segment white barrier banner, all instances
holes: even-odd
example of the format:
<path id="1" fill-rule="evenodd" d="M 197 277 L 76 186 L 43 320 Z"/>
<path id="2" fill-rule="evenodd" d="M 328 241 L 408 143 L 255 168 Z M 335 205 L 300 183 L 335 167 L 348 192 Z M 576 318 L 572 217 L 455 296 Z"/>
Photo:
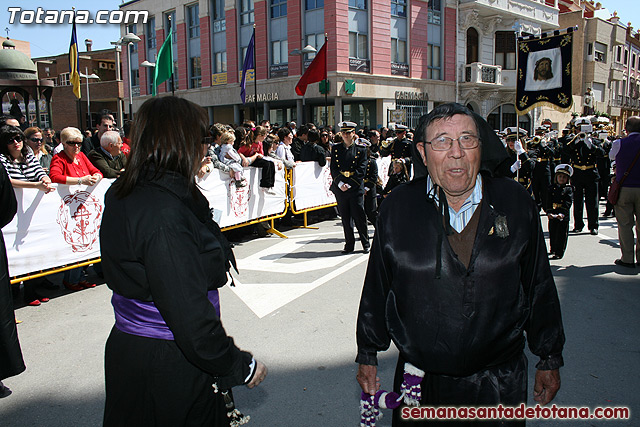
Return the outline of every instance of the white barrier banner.
<path id="1" fill-rule="evenodd" d="M 293 185 L 292 197 L 296 211 L 300 211 L 316 207 L 334 203 L 336 202 L 335 196 L 330 189 L 332 182 L 329 166 L 329 161 L 324 167 L 320 167 L 317 162 L 302 162 L 297 164 L 293 170 L 292 187 Z"/>
<path id="2" fill-rule="evenodd" d="M 382 188 L 385 187 L 389 178 L 389 171 L 391 160 L 390 155 L 385 157 L 376 159 L 377 164 L 378 168 L 378 175 L 382 182 Z"/>
<path id="3" fill-rule="evenodd" d="M 258 186 L 262 172 L 260 168 L 250 167 L 244 169 L 243 174 L 247 181 L 247 185 L 243 187 L 237 187 L 228 174 L 217 169 L 213 169 L 211 173 L 205 175 L 202 180 L 196 181 L 210 204 L 211 208 L 215 209 L 214 217 L 221 228 L 236 225 L 262 217 L 280 214 L 284 212 L 286 203 L 286 192 L 285 169 L 280 170 L 276 169 L 274 186 L 270 194 Z"/>
<path id="4" fill-rule="evenodd" d="M 81 261 L 100 257 L 99 231 L 104 209 L 104 194 L 114 180 L 103 179 L 95 186 L 76 185 L 72 186 L 58 184 L 56 191 L 46 194 L 36 189 L 15 189 L 18 208 L 17 213 L 13 220 L 2 229 L 8 256 L 10 276 L 17 276 Z"/>

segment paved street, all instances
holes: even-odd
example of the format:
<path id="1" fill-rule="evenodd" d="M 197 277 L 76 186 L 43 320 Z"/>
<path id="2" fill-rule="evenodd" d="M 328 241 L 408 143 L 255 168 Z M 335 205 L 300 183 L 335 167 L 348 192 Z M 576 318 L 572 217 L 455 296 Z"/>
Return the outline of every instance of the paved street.
<path id="1" fill-rule="evenodd" d="M 252 417 L 252 426 L 358 426 L 359 388 L 355 380 L 355 321 L 367 258 L 365 254 L 340 255 L 343 239 L 338 219 L 317 224 L 319 230 L 299 229 L 284 230 L 289 239 L 274 237 L 237 242 L 235 249 L 241 274 L 237 276 L 237 288 L 224 287 L 221 293 L 222 318 L 226 329 L 240 347 L 251 351 L 269 367 L 269 377 L 256 389 L 239 388 L 234 391 L 238 408 Z M 630 406 L 632 413 L 640 414 L 640 336 L 638 303 L 640 296 L 640 268 L 631 273 L 612 264 L 620 256 L 614 219 L 602 220 L 599 236 L 571 235 L 565 259 L 551 261 L 562 304 L 567 339 L 561 389 L 554 403 L 566 406 Z M 103 285 L 76 293 L 48 292 L 55 298 L 39 307 L 24 307 L 17 310 L 19 334 L 27 366 L 27 372 L 4 381 L 14 391 L 10 397 L 0 400 L 0 425 L 4 427 L 41 426 L 101 426 L 104 397 L 103 357 L 104 344 L 113 323 L 109 288 Z M 625 421 L 563 421 L 530 422 L 529 425 L 554 426 L 640 425 L 640 421 L 632 419 Z M 392 350 L 381 356 L 381 373 L 383 388 L 391 388 L 396 352 Z M 535 360 L 530 360 L 530 391 L 532 387 Z M 388 413 L 377 425 L 391 425 Z M 58 274 L 53 280 L 60 283 Z"/>

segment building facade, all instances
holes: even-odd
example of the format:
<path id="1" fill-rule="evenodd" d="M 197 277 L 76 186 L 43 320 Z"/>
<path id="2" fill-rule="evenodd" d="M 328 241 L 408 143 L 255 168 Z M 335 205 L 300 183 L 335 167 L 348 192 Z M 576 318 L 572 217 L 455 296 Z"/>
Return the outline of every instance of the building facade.
<path id="1" fill-rule="evenodd" d="M 117 122 L 120 127 L 126 118 L 123 112 L 123 102 L 124 92 L 119 67 L 121 66 L 116 48 L 92 51 L 89 44 L 85 51 L 79 52 L 79 70 L 81 74 L 81 98 L 75 98 L 69 77 L 69 60 L 68 53 L 52 56 L 37 58 L 33 58 L 40 79 L 47 79 L 54 82 L 53 94 L 51 102 L 51 123 L 47 123 L 47 127 L 52 127 L 58 130 L 68 126 L 77 127 L 82 130 L 94 128 L 102 110 L 108 110 L 114 113 Z M 89 79 L 83 76 L 98 76 Z"/>
<path id="2" fill-rule="evenodd" d="M 633 32 L 633 28 L 629 22 L 626 29 L 626 44 L 617 46 L 614 53 L 614 66 L 622 69 L 622 80 L 615 81 L 612 88 L 611 101 L 611 107 L 620 108 L 619 130 L 621 130 L 628 117 L 640 115 L 640 32 Z"/>
<path id="3" fill-rule="evenodd" d="M 574 33 L 574 42 L 572 60 L 573 115 L 583 116 L 585 109 L 585 94 L 589 88 L 593 95 L 593 109 L 595 114 L 608 116 L 616 132 L 620 133 L 622 108 L 617 98 L 617 93 L 622 91 L 625 78 L 625 68 L 621 55 L 627 42 L 627 28 L 620 23 L 616 13 L 612 14 L 599 3 L 576 0 L 561 0 L 561 10 L 559 22 L 561 28 L 577 26 L 579 30 Z M 542 115 L 552 121 L 555 127 L 564 128 L 572 118 L 548 108 L 542 108 Z"/>
<path id="4" fill-rule="evenodd" d="M 416 126 L 418 118 L 439 103 L 454 101 L 456 88 L 456 1 L 442 0 L 306 0 L 294 2 L 283 0 L 208 0 L 175 2 L 148 0 L 134 0 L 121 5 L 121 10 L 144 10 L 149 12 L 148 22 L 122 25 L 121 34 L 132 33 L 142 38 L 139 43 L 130 45 L 131 67 L 126 64 L 128 55 L 123 55 L 125 92 L 131 79 L 134 111 L 150 96 L 153 68 L 140 66 L 145 60 L 153 63 L 171 25 L 174 56 L 174 81 L 161 84 L 158 93 L 173 92 L 208 109 L 211 121 L 234 123 L 256 118 L 253 109 L 257 102 L 257 118 L 282 123 L 293 120 L 333 126 L 343 120 L 351 120 L 370 127 L 386 125 L 392 116 L 411 126 Z M 319 50 L 325 42 L 327 36 L 328 94 L 321 93 L 319 84 L 310 84 L 304 97 L 295 94 L 295 85 L 315 54 L 299 54 L 307 45 Z M 245 53 L 255 26 L 256 36 L 256 70 L 249 73 L 246 104 L 241 101 L 239 85 Z"/>

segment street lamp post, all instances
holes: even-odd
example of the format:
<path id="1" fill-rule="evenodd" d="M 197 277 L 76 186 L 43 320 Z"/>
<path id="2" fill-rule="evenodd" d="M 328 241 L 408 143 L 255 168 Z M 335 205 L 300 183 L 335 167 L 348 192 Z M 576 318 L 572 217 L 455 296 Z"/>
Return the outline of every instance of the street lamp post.
<path id="1" fill-rule="evenodd" d="M 156 64 L 155 62 L 151 62 L 147 60 L 144 60 L 140 65 L 140 66 L 153 69 L 155 68 Z M 153 79 L 153 75 L 152 78 L 152 87 L 154 84 L 155 86 L 155 81 Z M 155 87 L 152 89 L 152 93 L 154 93 L 153 91 L 157 90 Z"/>
<path id="2" fill-rule="evenodd" d="M 129 84 L 129 116 L 130 121 L 133 117 L 132 102 L 132 76 L 131 69 L 132 71 L 131 62 L 131 53 L 130 44 L 138 42 L 142 40 L 136 35 L 131 33 L 128 33 L 123 36 L 117 41 L 111 43 L 116 45 L 127 46 L 128 70 L 129 76 L 128 80 Z"/>
<path id="3" fill-rule="evenodd" d="M 89 79 L 101 79 L 94 73 L 93 72 L 90 76 L 88 73 L 88 67 L 85 67 L 85 74 L 80 73 L 80 77 L 82 77 L 86 79 L 87 92 L 87 110 L 89 121 L 89 129 L 92 129 L 92 118 L 90 110 L 90 100 L 89 83 Z"/>
<path id="4" fill-rule="evenodd" d="M 304 55 L 311 53 L 316 53 L 317 49 L 311 45 L 307 45 L 302 49 L 295 49 L 288 53 L 291 55 L 300 56 L 301 60 L 301 75 L 305 74 L 304 73 Z M 301 117 L 298 119 L 300 123 L 305 123 L 304 113 L 305 107 L 305 94 L 302 97 L 302 106 Z"/>

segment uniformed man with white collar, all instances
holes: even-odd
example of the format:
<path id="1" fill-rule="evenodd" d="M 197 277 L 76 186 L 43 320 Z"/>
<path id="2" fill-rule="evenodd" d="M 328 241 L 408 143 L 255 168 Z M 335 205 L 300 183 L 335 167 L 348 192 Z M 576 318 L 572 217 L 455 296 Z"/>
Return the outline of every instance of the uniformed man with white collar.
<path id="1" fill-rule="evenodd" d="M 367 164 L 367 155 L 366 148 L 355 143 L 357 138 L 355 134 L 356 122 L 340 122 L 341 134 L 344 143 L 334 145 L 331 152 L 330 170 L 333 181 L 331 188 L 336 198 L 345 236 L 345 246 L 342 253 L 346 254 L 354 251 L 355 241 L 352 220 L 355 224 L 364 253 L 368 253 L 370 246 L 364 204 L 364 180 Z"/>

